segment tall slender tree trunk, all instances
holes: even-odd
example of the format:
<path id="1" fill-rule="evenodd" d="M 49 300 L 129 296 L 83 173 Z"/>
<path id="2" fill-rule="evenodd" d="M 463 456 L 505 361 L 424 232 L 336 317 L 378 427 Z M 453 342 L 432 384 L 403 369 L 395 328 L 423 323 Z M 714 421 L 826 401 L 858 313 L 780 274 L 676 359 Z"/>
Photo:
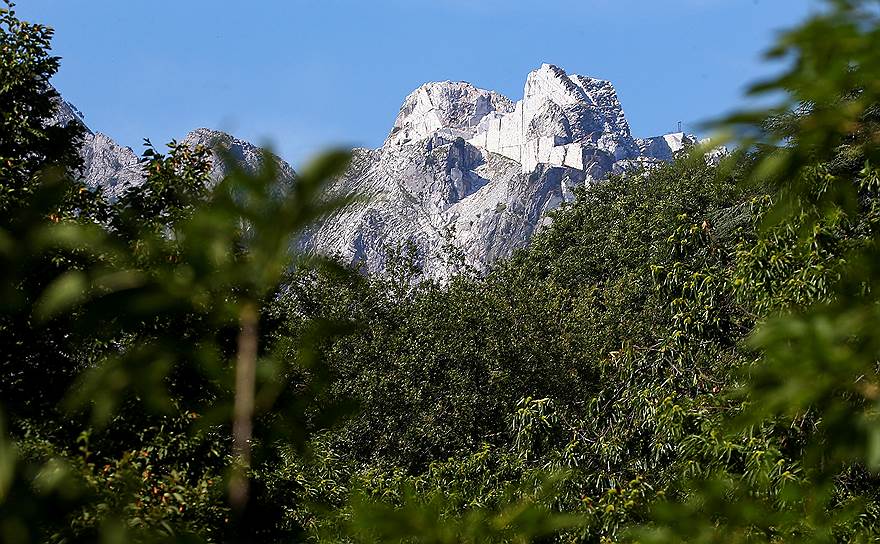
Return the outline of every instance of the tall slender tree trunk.
<path id="1" fill-rule="evenodd" d="M 237 514 L 243 513 L 247 505 L 250 485 L 248 473 L 251 461 L 251 444 L 253 428 L 253 418 L 255 399 L 255 381 L 258 350 L 258 322 L 259 316 L 256 303 L 250 302 L 242 306 L 239 316 L 240 329 L 238 339 L 235 384 L 235 392 L 233 422 L 233 447 L 234 465 L 229 487 L 229 498 L 230 504 Z"/>

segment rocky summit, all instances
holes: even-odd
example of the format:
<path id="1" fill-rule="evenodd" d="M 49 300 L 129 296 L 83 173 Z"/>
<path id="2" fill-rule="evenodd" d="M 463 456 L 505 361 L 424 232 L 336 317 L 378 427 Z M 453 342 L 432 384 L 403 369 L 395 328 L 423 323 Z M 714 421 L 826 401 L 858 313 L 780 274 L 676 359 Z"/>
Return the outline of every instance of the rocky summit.
<path id="1" fill-rule="evenodd" d="M 86 129 L 80 151 L 83 161 L 83 169 L 79 174 L 88 186 L 100 188 L 110 200 L 114 200 L 129 187 L 136 186 L 142 182 L 144 174 L 138 157 L 131 148 L 121 146 L 105 134 L 93 132 L 85 122 L 83 114 L 71 104 L 61 100 L 52 123 L 66 125 L 71 122 L 77 122 L 83 125 Z"/>
<path id="2" fill-rule="evenodd" d="M 693 136 L 679 133 L 645 139 L 633 138 L 614 86 L 606 80 L 569 74 L 547 63 L 527 76 L 522 100 L 515 102 L 501 95 L 463 82 L 436 82 L 423 85 L 407 96 L 383 146 L 376 150 L 356 149 L 350 170 L 335 183 L 334 191 L 358 191 L 370 197 L 366 205 L 340 214 L 316 228 L 301 242 L 303 249 L 334 254 L 374 272 L 386 269 L 389 250 L 411 243 L 416 249 L 418 261 L 427 276 L 442 279 L 462 266 L 484 270 L 489 263 L 523 246 L 546 220 L 549 211 L 574 198 L 574 188 L 606 178 L 610 175 L 671 160 L 676 152 L 697 142 Z"/>
<path id="3" fill-rule="evenodd" d="M 614 87 L 609 81 L 567 73 L 560 68 L 546 63 L 527 76 L 522 99 L 516 102 L 496 92 L 480 89 L 466 82 L 436 82 L 424 84 L 407 96 L 386 140 L 379 149 L 354 149 L 350 169 L 335 181 L 329 191 L 356 192 L 367 197 L 366 203 L 344 211 L 313 227 L 297 244 L 301 250 L 333 255 L 372 273 L 386 270 L 391 255 L 409 246 L 426 277 L 443 279 L 464 267 L 484 271 L 489 264 L 523 246 L 547 219 L 547 212 L 574 198 L 574 189 L 632 169 L 649 167 L 672 159 L 677 152 L 696 143 L 696 138 L 680 132 L 646 139 L 634 138 Z M 102 134 L 89 132 L 83 148 L 86 182 L 104 189 L 111 198 L 143 177 L 133 150 L 118 145 Z M 262 156 L 255 146 L 216 131 L 201 128 L 187 135 L 183 142 L 225 148 L 248 168 L 256 168 Z M 82 117 L 66 102 L 59 113 L 59 123 Z M 294 171 L 279 159 L 282 176 L 293 179 Z M 223 176 L 223 167 L 215 160 L 214 178 Z"/>

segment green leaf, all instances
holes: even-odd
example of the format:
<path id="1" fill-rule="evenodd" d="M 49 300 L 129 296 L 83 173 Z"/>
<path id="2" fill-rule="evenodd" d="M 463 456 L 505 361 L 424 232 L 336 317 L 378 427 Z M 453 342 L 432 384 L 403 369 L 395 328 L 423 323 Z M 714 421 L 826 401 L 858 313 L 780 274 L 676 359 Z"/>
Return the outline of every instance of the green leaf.
<path id="1" fill-rule="evenodd" d="M 89 287 L 89 281 L 87 276 L 83 271 L 74 270 L 63 274 L 50 284 L 41 296 L 35 307 L 35 316 L 41 320 L 47 320 L 71 309 L 84 300 Z"/>

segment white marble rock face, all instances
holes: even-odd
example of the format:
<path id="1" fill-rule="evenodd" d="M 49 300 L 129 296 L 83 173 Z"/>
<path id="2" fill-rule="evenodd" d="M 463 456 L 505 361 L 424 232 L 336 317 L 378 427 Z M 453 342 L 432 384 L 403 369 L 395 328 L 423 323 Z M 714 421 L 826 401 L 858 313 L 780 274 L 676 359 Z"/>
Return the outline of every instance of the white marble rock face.
<path id="1" fill-rule="evenodd" d="M 424 84 L 406 97 L 391 132 L 379 150 L 358 149 L 351 169 L 334 185 L 333 191 L 358 191 L 371 195 L 368 205 L 341 213 L 314 229 L 300 241 L 300 249 L 336 255 L 373 273 L 386 269 L 388 249 L 410 241 L 417 246 L 421 265 L 427 277 L 443 280 L 458 271 L 460 256 L 468 266 L 481 270 L 526 244 L 533 234 L 547 222 L 547 212 L 574 198 L 574 188 L 632 169 L 649 167 L 672 159 L 675 154 L 697 142 L 695 137 L 680 133 L 645 139 L 634 139 L 613 85 L 605 80 L 566 73 L 556 66 L 545 64 L 527 76 L 522 100 L 514 102 L 501 95 L 463 82 L 439 82 Z"/>
<path id="2" fill-rule="evenodd" d="M 556 66 L 545 64 L 527 76 L 522 100 L 515 102 L 494 91 L 483 90 L 465 82 L 427 82 L 407 96 L 385 142 L 379 149 L 355 149 L 352 164 L 328 189 L 332 192 L 356 192 L 368 196 L 368 203 L 339 213 L 310 229 L 297 243 L 298 250 L 334 255 L 371 273 L 387 269 L 389 249 L 414 243 L 425 276 L 444 281 L 465 264 L 480 271 L 524 245 L 547 220 L 547 212 L 574 198 L 574 188 L 632 169 L 649 167 L 672 159 L 680 151 L 698 143 L 694 136 L 678 133 L 644 139 L 634 139 L 613 85 L 605 80 L 566 73 Z M 102 187 L 112 197 L 124 188 L 139 183 L 142 175 L 132 149 L 120 147 L 106 136 L 90 133 L 82 152 L 86 163 L 85 178 L 90 184 Z M 256 146 L 215 130 L 197 129 L 182 141 L 192 145 L 222 146 L 247 167 L 256 169 L 263 157 Z M 65 103 L 58 123 L 81 117 Z M 295 179 L 295 172 L 277 157 L 284 181 Z M 226 173 L 216 158 L 212 176 L 219 179 Z"/>

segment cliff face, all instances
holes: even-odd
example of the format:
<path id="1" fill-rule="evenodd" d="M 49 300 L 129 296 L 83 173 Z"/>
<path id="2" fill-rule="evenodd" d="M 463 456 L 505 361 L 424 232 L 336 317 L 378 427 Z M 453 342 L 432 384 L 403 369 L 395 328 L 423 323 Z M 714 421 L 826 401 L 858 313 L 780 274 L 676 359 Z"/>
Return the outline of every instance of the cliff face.
<path id="1" fill-rule="evenodd" d="M 641 140 L 634 139 L 613 85 L 607 81 L 568 73 L 547 63 L 527 76 L 522 100 L 514 102 L 501 95 L 461 82 L 438 82 L 422 85 L 405 99 L 391 132 L 379 150 L 358 149 L 352 167 L 333 187 L 338 191 L 359 191 L 371 196 L 367 206 L 342 213 L 321 225 L 301 241 L 301 249 L 337 255 L 370 271 L 384 270 L 389 249 L 405 243 L 415 244 L 422 266 L 429 277 L 445 278 L 463 261 L 479 269 L 523 246 L 546 220 L 546 213 L 573 197 L 575 188 L 633 168 L 647 167 L 670 159 L 680 150 L 697 142 L 693 137 L 680 133 Z"/>
<path id="2" fill-rule="evenodd" d="M 66 125 L 71 122 L 77 122 L 83 125 L 86 129 L 80 152 L 83 159 L 83 168 L 81 176 L 88 186 L 101 189 L 110 200 L 114 200 L 129 187 L 139 185 L 143 178 L 143 173 L 138 157 L 131 148 L 122 146 L 106 135 L 99 132 L 94 132 L 86 125 L 82 113 L 69 103 L 62 100 L 52 122 L 57 124 Z"/>
<path id="3" fill-rule="evenodd" d="M 463 264 L 480 270 L 525 244 L 546 220 L 547 212 L 572 199 L 576 188 L 634 168 L 644 168 L 672 159 L 677 152 L 696 143 L 695 137 L 678 133 L 644 139 L 634 139 L 613 85 L 607 81 L 568 73 L 547 63 L 527 76 L 521 101 L 513 101 L 493 91 L 483 90 L 464 82 L 427 82 L 407 96 L 384 144 L 378 149 L 355 149 L 351 168 L 334 182 L 329 191 L 357 192 L 368 197 L 367 204 L 341 212 L 309 230 L 297 243 L 298 249 L 333 255 L 374 273 L 386 269 L 389 251 L 412 243 L 426 276 L 443 279 Z M 143 174 L 135 153 L 101 134 L 89 132 L 83 147 L 84 179 L 114 198 L 125 188 L 139 184 Z M 186 144 L 222 147 L 247 168 L 256 169 L 263 157 L 258 147 L 220 132 L 198 128 L 183 139 Z M 64 102 L 56 122 L 82 121 L 79 112 Z M 296 179 L 293 169 L 277 156 L 281 177 L 288 181 Z M 215 152 L 213 178 L 220 179 L 226 171 Z"/>

